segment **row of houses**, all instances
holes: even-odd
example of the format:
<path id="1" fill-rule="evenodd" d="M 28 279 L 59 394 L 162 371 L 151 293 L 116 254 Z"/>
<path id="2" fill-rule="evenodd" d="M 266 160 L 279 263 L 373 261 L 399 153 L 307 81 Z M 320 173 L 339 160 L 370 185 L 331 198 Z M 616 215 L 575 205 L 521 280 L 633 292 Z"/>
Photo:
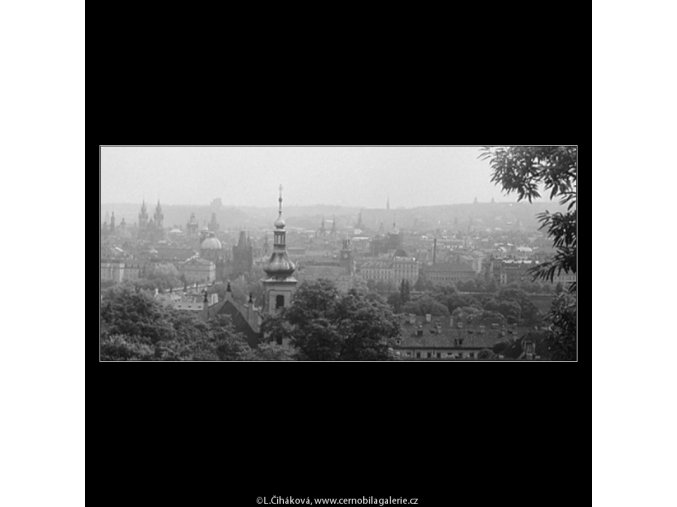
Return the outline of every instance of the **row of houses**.
<path id="1" fill-rule="evenodd" d="M 401 315 L 401 334 L 393 348 L 396 356 L 403 360 L 474 360 L 481 359 L 481 352 L 489 350 L 502 341 L 519 338 L 527 329 L 514 326 L 484 325 L 468 325 L 463 322 L 454 322 L 454 318 L 408 315 Z M 525 350 L 529 350 L 529 344 L 524 343 Z M 534 356 L 526 359 L 538 359 Z"/>

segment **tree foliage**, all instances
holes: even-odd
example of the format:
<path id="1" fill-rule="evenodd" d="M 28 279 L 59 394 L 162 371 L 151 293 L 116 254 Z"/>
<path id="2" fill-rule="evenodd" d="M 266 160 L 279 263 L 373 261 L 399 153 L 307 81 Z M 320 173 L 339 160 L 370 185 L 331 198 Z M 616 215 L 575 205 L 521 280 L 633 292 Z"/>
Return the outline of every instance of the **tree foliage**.
<path id="1" fill-rule="evenodd" d="M 548 146 L 544 147 L 485 147 L 479 158 L 489 160 L 493 172 L 492 181 L 498 184 L 508 193 L 516 192 L 520 201 L 526 199 L 530 202 L 534 199 L 541 197 L 540 186 L 544 188 L 550 199 L 559 198 L 561 204 L 567 206 L 567 211 L 551 213 L 547 211 L 538 215 L 542 228 L 547 230 L 548 235 L 553 241 L 556 253 L 553 259 L 542 263 L 531 269 L 534 277 L 551 281 L 561 272 L 576 273 L 577 235 L 576 231 L 577 209 L 577 148 L 570 146 Z M 571 293 L 576 290 L 574 282 L 570 288 Z"/>
<path id="2" fill-rule="evenodd" d="M 170 361 L 200 360 L 205 361 L 250 359 L 252 353 L 243 336 L 235 332 L 229 317 L 225 316 L 206 323 L 201 320 L 193 313 L 168 308 L 157 302 L 149 292 L 138 290 L 125 284 L 105 291 L 102 301 L 101 316 L 100 358 L 105 361 L 138 360 Z"/>
<path id="3" fill-rule="evenodd" d="M 399 293 L 401 300 L 402 303 L 407 303 L 410 299 L 410 284 L 408 280 L 402 280 L 400 285 L 400 289 Z"/>
<path id="4" fill-rule="evenodd" d="M 402 306 L 402 313 L 411 313 L 423 316 L 427 314 L 434 316 L 443 316 L 447 317 L 450 315 L 449 310 L 445 305 L 436 300 L 428 294 L 418 297 L 418 298 L 407 303 Z"/>
<path id="5" fill-rule="evenodd" d="M 262 324 L 262 332 L 271 342 L 284 343 L 288 341 L 297 351 L 296 357 L 303 360 L 382 360 L 391 358 L 389 350 L 395 337 L 399 335 L 399 326 L 390 307 L 379 297 L 371 297 L 355 290 L 351 290 L 346 294 L 340 294 L 332 282 L 321 279 L 313 282 L 305 282 L 299 286 L 291 306 L 283 310 L 276 316 L 267 317 Z"/>
<path id="6" fill-rule="evenodd" d="M 574 294 L 561 293 L 554 300 L 550 312 L 547 317 L 548 321 L 551 322 L 551 330 L 550 335 L 547 341 L 547 347 L 551 359 L 556 360 L 576 360 L 576 331 L 577 309 L 577 300 Z"/>

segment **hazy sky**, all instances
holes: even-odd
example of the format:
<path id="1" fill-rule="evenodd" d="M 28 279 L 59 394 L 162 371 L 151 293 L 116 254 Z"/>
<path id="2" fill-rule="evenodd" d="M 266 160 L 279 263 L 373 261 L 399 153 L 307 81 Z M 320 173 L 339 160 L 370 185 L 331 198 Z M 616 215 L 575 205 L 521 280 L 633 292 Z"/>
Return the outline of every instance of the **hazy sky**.
<path id="1" fill-rule="evenodd" d="M 276 206 L 278 184 L 283 184 L 285 203 L 289 205 L 304 205 L 325 204 L 373 208 L 384 207 L 389 195 L 391 208 L 472 202 L 475 197 L 483 203 L 494 198 L 498 201 L 515 200 L 515 196 L 505 197 L 497 186 L 490 182 L 491 172 L 487 162 L 478 160 L 479 148 L 438 147 L 103 147 L 101 151 L 101 198 L 103 203 L 130 203 L 159 200 L 168 204 L 208 205 L 214 198 L 221 198 L 225 206 Z"/>

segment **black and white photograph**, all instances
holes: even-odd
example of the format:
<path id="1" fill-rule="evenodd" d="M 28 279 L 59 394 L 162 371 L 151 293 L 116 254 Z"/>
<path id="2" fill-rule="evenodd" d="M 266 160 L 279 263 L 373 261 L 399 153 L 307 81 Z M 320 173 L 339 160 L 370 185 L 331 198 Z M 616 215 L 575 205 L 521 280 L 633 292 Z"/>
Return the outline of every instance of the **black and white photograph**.
<path id="1" fill-rule="evenodd" d="M 31 0 L 0 3 L 0 128 L 4 234 L 0 385 L 0 506 L 82 507 L 86 504 L 211 506 L 300 505 L 542 506 L 549 503 L 621 507 L 677 505 L 677 419 L 673 289 L 677 276 L 671 266 L 677 178 L 672 153 L 677 131 L 676 3 L 660 0 L 639 3 L 595 1 L 590 5 L 469 4 L 445 16 L 440 9 L 371 9 L 293 10 L 291 17 L 259 8 L 247 17 L 211 4 L 93 4 Z"/>
<path id="2" fill-rule="evenodd" d="M 577 146 L 100 146 L 100 361 L 577 361 Z"/>

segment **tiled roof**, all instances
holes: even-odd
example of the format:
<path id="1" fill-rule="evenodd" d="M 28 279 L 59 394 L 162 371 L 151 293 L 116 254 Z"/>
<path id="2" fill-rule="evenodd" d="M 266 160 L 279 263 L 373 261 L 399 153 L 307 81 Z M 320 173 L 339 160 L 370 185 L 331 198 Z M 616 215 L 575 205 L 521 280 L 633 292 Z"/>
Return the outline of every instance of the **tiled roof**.
<path id="1" fill-rule="evenodd" d="M 247 308 L 243 305 L 232 299 L 226 299 L 215 305 L 209 308 L 209 317 L 220 314 L 230 315 L 234 326 L 235 330 L 244 334 L 250 346 L 255 346 L 258 341 L 260 331 L 260 327 L 253 317 L 249 322 L 246 317 L 247 313 Z M 261 312 L 257 310 L 253 310 L 255 313 L 254 318 Z"/>
<path id="2" fill-rule="evenodd" d="M 477 348 L 490 348 L 500 341 L 520 336 L 526 330 L 509 326 L 505 327 L 488 325 L 484 326 L 470 325 L 462 323 L 459 329 L 458 322 L 454 322 L 454 327 L 450 317 L 431 317 L 431 322 L 427 322 L 425 317 L 399 315 L 401 322 L 401 343 L 395 348 L 454 348 L 458 349 Z M 458 345 L 456 339 L 463 339 L 462 344 Z M 416 334 L 419 330 L 423 331 L 421 337 Z M 410 323 L 410 318 L 414 317 L 415 324 Z"/>
<path id="3" fill-rule="evenodd" d="M 488 331 L 484 334 L 469 334 L 463 330 L 455 330 L 441 335 L 436 334 L 432 335 L 424 332 L 423 336 L 406 336 L 402 337 L 401 342 L 394 348 L 415 348 L 478 349 L 491 348 L 497 343 L 505 339 L 495 332 Z M 456 342 L 456 338 L 464 340 L 460 344 Z"/>

